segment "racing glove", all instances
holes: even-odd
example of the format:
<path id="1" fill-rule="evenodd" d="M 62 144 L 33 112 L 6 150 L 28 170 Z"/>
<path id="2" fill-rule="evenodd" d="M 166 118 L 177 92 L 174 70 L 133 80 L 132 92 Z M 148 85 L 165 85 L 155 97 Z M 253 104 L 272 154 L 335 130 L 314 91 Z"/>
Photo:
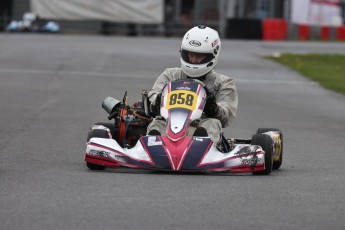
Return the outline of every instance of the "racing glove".
<path id="1" fill-rule="evenodd" d="M 160 93 L 158 94 L 157 94 L 156 98 L 154 102 L 154 103 L 151 104 L 150 107 L 151 112 L 156 115 L 160 115 L 160 110 L 161 100 L 161 96 L 162 94 Z"/>
<path id="2" fill-rule="evenodd" d="M 207 93 L 206 103 L 204 109 L 203 113 L 204 112 L 208 118 L 215 118 L 218 112 L 219 108 L 216 102 L 216 96 L 205 87 L 205 89 Z"/>

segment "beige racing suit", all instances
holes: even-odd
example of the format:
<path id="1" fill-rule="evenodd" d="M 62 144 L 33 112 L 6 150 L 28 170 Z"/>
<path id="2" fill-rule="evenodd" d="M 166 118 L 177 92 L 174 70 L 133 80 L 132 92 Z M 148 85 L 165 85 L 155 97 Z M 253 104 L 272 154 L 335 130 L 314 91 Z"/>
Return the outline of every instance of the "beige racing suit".
<path id="1" fill-rule="evenodd" d="M 204 113 L 196 127 L 190 127 L 187 132 L 187 136 L 192 136 L 197 127 L 204 127 L 207 131 L 214 143 L 219 143 L 221 138 L 222 129 L 228 126 L 233 120 L 236 115 L 237 110 L 238 98 L 234 80 L 226 76 L 219 74 L 212 70 L 206 76 L 205 80 L 203 81 L 208 89 L 216 96 L 216 102 L 219 108 L 218 112 L 214 118 L 207 118 Z M 168 68 L 160 75 L 154 84 L 152 90 L 148 94 L 149 99 L 152 104 L 154 104 L 157 96 L 168 82 L 181 79 L 187 79 L 187 76 L 183 73 L 182 68 Z M 166 134 L 166 121 L 155 119 L 148 125 L 148 132 L 151 130 L 156 129 L 162 134 Z"/>

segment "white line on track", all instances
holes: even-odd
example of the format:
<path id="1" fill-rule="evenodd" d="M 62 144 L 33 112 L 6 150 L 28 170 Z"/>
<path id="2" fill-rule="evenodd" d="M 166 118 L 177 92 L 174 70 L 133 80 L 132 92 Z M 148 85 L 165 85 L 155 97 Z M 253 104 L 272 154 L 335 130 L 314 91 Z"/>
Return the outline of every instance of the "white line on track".
<path id="1" fill-rule="evenodd" d="M 302 85 L 300 84 L 313 85 L 317 85 L 318 83 L 310 81 L 305 81 L 287 80 L 281 80 L 263 79 L 235 79 L 235 82 L 238 83 L 250 83 L 267 84 L 295 84 Z"/>
<path id="2" fill-rule="evenodd" d="M 46 70 L 40 69 L 42 70 L 26 69 L 0 69 L 0 73 L 7 73 L 28 74 L 45 74 L 45 75 L 49 74 L 70 75 L 91 76 L 98 76 L 121 78 L 121 77 L 130 78 L 142 78 L 150 75 L 153 75 L 148 73 L 134 74 L 113 73 L 92 72 L 76 71 L 71 71 L 51 70 Z"/>
<path id="3" fill-rule="evenodd" d="M 55 74 L 64 75 L 95 76 L 100 77 L 125 78 L 146 78 L 146 79 L 150 76 L 149 78 L 156 78 L 156 76 L 152 76 L 152 73 L 130 73 L 132 74 L 117 73 L 88 72 L 80 71 L 64 71 L 48 70 L 40 69 L 42 70 L 26 69 L 0 69 L 0 73 L 5 73 L 28 74 L 41 74 L 50 75 Z M 236 83 L 265 84 L 303 84 L 312 85 L 317 84 L 316 82 L 308 81 L 285 80 L 260 79 L 235 79 Z"/>

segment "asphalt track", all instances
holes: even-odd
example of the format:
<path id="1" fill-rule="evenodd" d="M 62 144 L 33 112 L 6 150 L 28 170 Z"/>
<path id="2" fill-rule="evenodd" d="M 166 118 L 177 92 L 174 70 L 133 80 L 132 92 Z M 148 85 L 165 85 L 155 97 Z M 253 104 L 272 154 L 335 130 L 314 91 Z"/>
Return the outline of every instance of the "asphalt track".
<path id="1" fill-rule="evenodd" d="M 0 213 L 1 229 L 216 229 L 345 229 L 344 208 L 345 198 L 345 97 L 327 90 L 280 65 L 260 57 L 275 52 L 312 52 L 345 53 L 344 43 L 283 42 L 269 43 L 254 41 L 239 41 L 223 40 L 222 58 L 217 67 L 218 72 L 230 75 L 236 80 L 239 93 L 239 108 L 238 115 L 231 127 L 225 130 L 227 136 L 242 137 L 251 137 L 258 127 L 277 127 L 283 131 L 285 140 L 284 160 L 281 169 L 268 176 L 254 176 L 250 174 L 172 174 L 127 170 L 107 170 L 103 172 L 94 172 L 87 169 L 83 160 L 87 130 L 93 123 L 106 120 L 107 113 L 101 109 L 101 102 L 107 96 L 121 98 L 126 89 L 132 102 L 140 98 L 140 91 L 151 87 L 155 79 L 165 68 L 179 65 L 179 39 L 84 36 L 14 35 L 0 34 L 0 41 Z"/>

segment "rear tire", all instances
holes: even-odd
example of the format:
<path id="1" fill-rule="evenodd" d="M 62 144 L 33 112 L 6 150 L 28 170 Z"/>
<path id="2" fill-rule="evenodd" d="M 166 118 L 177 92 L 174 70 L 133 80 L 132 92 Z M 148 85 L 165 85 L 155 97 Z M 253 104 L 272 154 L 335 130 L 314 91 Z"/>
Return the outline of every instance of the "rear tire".
<path id="1" fill-rule="evenodd" d="M 265 171 L 253 172 L 253 174 L 258 175 L 267 175 L 271 173 L 273 164 L 273 141 L 270 136 L 269 136 L 265 134 L 255 134 L 252 139 L 252 145 L 258 145 L 262 147 L 262 148 L 265 152 Z"/>
<path id="2" fill-rule="evenodd" d="M 259 134 L 271 131 L 275 131 L 279 132 L 281 141 L 281 151 L 279 157 L 279 159 L 275 161 L 273 161 L 273 169 L 276 170 L 280 168 L 282 164 L 283 158 L 283 135 L 281 131 L 279 129 L 275 128 L 260 128 L 257 130 L 257 134 Z"/>
<path id="3" fill-rule="evenodd" d="M 94 129 L 90 129 L 87 136 L 87 142 L 89 142 L 91 138 L 95 138 L 93 137 L 100 138 L 105 138 L 109 139 L 109 136 L 107 131 L 106 130 Z M 93 164 L 93 163 L 86 162 L 87 167 L 91 170 L 104 170 L 106 167 L 102 165 Z M 108 126 L 103 125 L 106 127 Z M 96 123 L 99 124 L 101 123 Z M 109 124 L 111 124 L 110 122 Z"/>

